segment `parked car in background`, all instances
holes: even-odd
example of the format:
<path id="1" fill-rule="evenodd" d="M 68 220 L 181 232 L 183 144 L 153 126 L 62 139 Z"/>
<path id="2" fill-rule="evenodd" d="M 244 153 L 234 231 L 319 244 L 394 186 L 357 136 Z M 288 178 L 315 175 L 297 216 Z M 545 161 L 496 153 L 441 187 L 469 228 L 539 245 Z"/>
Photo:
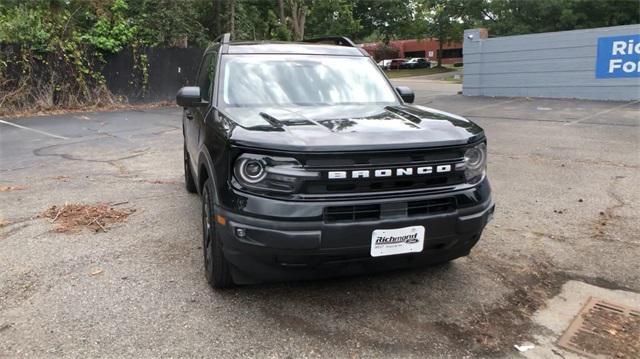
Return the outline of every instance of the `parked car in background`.
<path id="1" fill-rule="evenodd" d="M 393 60 L 387 59 L 386 60 L 382 60 L 377 63 L 377 64 L 380 68 L 384 70 L 388 70 L 391 62 Z"/>
<path id="2" fill-rule="evenodd" d="M 429 61 L 428 61 L 424 58 L 413 58 L 401 64 L 401 68 L 415 69 L 416 68 L 429 68 L 431 65 Z"/>
<path id="3" fill-rule="evenodd" d="M 401 69 L 403 65 L 407 60 L 405 59 L 400 58 L 398 59 L 394 59 L 390 60 L 389 67 L 388 65 L 387 69 Z"/>

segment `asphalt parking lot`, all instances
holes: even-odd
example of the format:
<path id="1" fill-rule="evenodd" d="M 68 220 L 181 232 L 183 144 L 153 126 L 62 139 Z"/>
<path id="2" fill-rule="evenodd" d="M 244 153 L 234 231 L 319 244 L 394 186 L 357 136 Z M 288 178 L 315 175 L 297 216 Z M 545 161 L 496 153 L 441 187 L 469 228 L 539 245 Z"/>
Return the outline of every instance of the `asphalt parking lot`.
<path id="1" fill-rule="evenodd" d="M 442 266 L 375 275 L 307 282 L 258 285 L 219 292 L 211 290 L 204 279 L 200 231 L 200 199 L 184 191 L 180 108 L 61 115 L 1 120 L 0 183 L 5 189 L 0 196 L 0 357 L 30 356 L 107 357 L 207 356 L 308 357 L 411 357 L 516 356 L 513 345 L 529 342 L 542 346 L 539 337 L 550 334 L 532 318 L 571 280 L 602 288 L 633 293 L 640 293 L 640 189 L 640 104 L 517 98 L 468 98 L 457 94 L 461 86 L 415 78 L 395 81 L 416 89 L 417 103 L 463 115 L 483 126 L 489 139 L 489 172 L 497 205 L 495 218 L 470 256 Z M 136 211 L 124 221 L 98 233 L 85 230 L 72 234 L 52 232 L 52 220 L 37 217 L 50 206 L 76 202 L 90 204 L 105 202 Z"/>

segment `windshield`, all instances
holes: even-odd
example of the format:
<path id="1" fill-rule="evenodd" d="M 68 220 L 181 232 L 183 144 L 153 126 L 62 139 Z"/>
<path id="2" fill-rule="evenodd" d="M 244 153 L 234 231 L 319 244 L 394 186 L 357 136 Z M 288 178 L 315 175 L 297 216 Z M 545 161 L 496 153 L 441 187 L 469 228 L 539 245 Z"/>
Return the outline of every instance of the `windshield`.
<path id="1" fill-rule="evenodd" d="M 342 105 L 365 104 L 397 104 L 398 101 L 393 90 L 386 80 L 369 58 L 363 57 L 288 55 L 225 55 L 223 59 L 222 106 L 231 107 L 296 106 Z"/>

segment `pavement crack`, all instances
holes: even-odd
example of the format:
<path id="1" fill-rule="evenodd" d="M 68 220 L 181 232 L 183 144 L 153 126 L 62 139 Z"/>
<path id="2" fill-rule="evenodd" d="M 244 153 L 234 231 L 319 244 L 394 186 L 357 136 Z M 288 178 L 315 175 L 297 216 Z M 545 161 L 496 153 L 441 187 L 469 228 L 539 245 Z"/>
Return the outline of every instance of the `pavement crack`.
<path id="1" fill-rule="evenodd" d="M 0 234 L 0 239 L 4 240 L 12 236 L 21 230 L 29 226 L 31 224 L 27 223 L 23 223 L 19 225 L 15 225 L 18 223 L 16 222 L 17 223 L 12 223 L 9 225 L 9 229 L 3 233 Z"/>
<path id="2" fill-rule="evenodd" d="M 602 240 L 613 241 L 635 245 L 640 245 L 640 241 L 630 241 L 621 239 L 616 237 L 607 230 L 607 228 L 612 228 L 611 223 L 619 219 L 620 217 L 617 213 L 620 209 L 626 206 L 627 204 L 624 200 L 615 190 L 621 180 L 625 178 L 625 176 L 615 176 L 610 183 L 609 187 L 606 192 L 607 194 L 615 203 L 609 206 L 600 212 L 593 229 L 594 233 L 592 235 L 593 238 Z"/>
<path id="3" fill-rule="evenodd" d="M 81 158 L 72 155 L 67 153 L 45 153 L 45 151 L 53 149 L 57 147 L 78 144 L 90 141 L 96 139 L 90 139 L 71 143 L 59 144 L 42 147 L 34 150 L 33 154 L 38 157 L 59 157 L 67 160 L 76 161 L 91 162 L 104 163 L 108 163 L 134 158 L 140 156 L 144 154 L 149 150 L 148 148 L 136 151 L 136 153 L 116 158 L 110 159 L 103 159 Z"/>

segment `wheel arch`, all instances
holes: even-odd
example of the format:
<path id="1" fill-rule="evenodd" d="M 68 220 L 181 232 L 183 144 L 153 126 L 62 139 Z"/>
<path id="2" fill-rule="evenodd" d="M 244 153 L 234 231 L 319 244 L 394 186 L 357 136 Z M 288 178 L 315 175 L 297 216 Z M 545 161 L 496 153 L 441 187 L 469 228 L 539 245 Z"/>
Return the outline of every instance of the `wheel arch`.
<path id="1" fill-rule="evenodd" d="M 216 181 L 215 171 L 212 159 L 210 155 L 205 146 L 198 152 L 200 153 L 198 161 L 198 171 L 197 184 L 199 193 L 202 194 L 203 186 L 207 179 L 211 179 L 214 189 L 212 194 L 213 198 L 215 204 L 218 204 L 218 197 Z"/>

